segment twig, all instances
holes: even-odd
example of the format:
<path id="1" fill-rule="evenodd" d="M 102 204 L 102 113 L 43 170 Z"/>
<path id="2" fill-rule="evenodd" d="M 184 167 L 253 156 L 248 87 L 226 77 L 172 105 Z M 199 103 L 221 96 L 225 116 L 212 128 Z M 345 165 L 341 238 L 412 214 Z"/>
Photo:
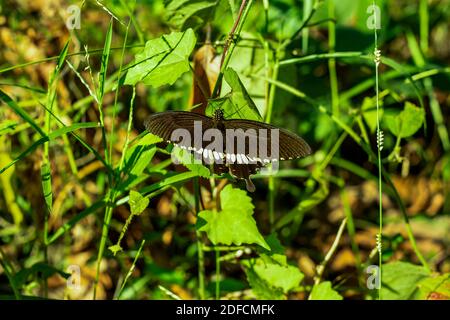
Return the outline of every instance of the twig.
<path id="1" fill-rule="evenodd" d="M 335 252 L 338 246 L 339 242 L 344 230 L 347 220 L 347 218 L 343 218 L 345 219 L 342 221 L 337 233 L 336 237 L 332 245 L 326 255 L 324 259 L 316 269 L 316 276 L 314 280 L 314 284 L 316 285 L 320 283 L 325 267 Z"/>

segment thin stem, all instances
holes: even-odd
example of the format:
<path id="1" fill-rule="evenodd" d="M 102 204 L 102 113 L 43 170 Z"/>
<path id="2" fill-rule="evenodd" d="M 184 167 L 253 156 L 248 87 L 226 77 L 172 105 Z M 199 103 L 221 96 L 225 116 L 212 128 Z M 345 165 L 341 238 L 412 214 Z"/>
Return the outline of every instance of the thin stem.
<path id="1" fill-rule="evenodd" d="M 363 282 L 360 276 L 363 274 L 361 266 L 361 259 L 359 250 L 358 245 L 355 238 L 356 234 L 355 228 L 352 211 L 350 205 L 347 192 L 345 188 L 342 188 L 340 193 L 341 195 L 341 200 L 342 204 L 347 220 L 347 228 L 353 253 L 355 257 L 355 265 L 358 272 L 358 281 L 361 287 L 363 286 Z"/>
<path id="2" fill-rule="evenodd" d="M 116 113 L 120 87 L 119 82 L 120 84 L 120 78 L 122 71 L 124 59 L 126 45 L 130 26 L 132 19 L 133 18 L 130 18 L 130 19 L 126 28 L 126 30 L 122 49 L 119 70 L 117 77 L 117 86 L 115 94 L 113 109 L 113 114 L 111 124 L 111 134 L 109 143 L 109 163 L 112 164 L 113 142 L 114 126 L 116 117 Z M 121 1 L 123 6 L 127 8 L 128 10 L 128 7 Z M 129 134 L 129 132 L 128 131 L 127 134 L 127 138 Z M 131 17 L 131 13 L 130 12 L 130 17 Z"/>
<path id="3" fill-rule="evenodd" d="M 146 239 L 142 240 L 141 244 L 138 250 L 131 266 L 125 277 L 125 278 L 122 284 L 119 292 L 117 298 L 119 300 L 122 293 L 128 280 L 132 274 L 133 272 L 138 259 L 139 259 L 141 252 L 145 244 L 145 240 Z"/>
<path id="4" fill-rule="evenodd" d="M 376 20 L 377 16 L 376 12 L 374 16 L 375 21 L 374 36 L 374 44 L 375 66 L 375 80 L 376 102 L 376 111 L 377 133 L 377 147 L 378 169 L 378 183 L 379 205 L 379 230 L 377 238 L 377 246 L 379 258 L 378 262 L 379 264 L 379 273 L 378 273 L 380 285 L 378 289 L 378 297 L 380 301 L 382 299 L 381 295 L 382 277 L 382 245 L 383 213 L 382 190 L 382 162 L 381 158 L 382 140 L 382 134 L 380 130 L 380 123 L 379 100 L 379 74 L 378 69 L 380 62 L 380 52 L 378 49 L 377 28 L 376 30 L 377 22 Z M 375 0 L 373 0 L 373 5 L 375 8 Z"/>
<path id="5" fill-rule="evenodd" d="M 14 273 L 15 273 L 12 266 L 7 259 L 5 254 L 4 253 L 0 247 L 0 264 L 2 267 L 8 279 L 15 296 L 16 300 L 21 300 L 21 297 L 19 289 L 16 284 L 15 278 L 14 277 Z"/>
<path id="6" fill-rule="evenodd" d="M 198 276 L 199 288 L 198 290 L 200 299 L 203 300 L 205 299 L 205 276 L 204 261 L 204 257 L 203 246 L 201 240 L 201 233 L 196 228 L 196 237 L 198 256 Z M 200 193 L 199 178 L 195 177 L 193 181 L 194 186 L 195 208 L 196 214 L 198 220 L 198 214 L 200 211 Z"/>
<path id="7" fill-rule="evenodd" d="M 420 0 L 419 8 L 420 26 L 420 47 L 422 51 L 423 55 L 427 55 L 428 51 L 429 33 L 429 19 L 428 4 L 428 0 Z"/>
<path id="8" fill-rule="evenodd" d="M 215 250 L 215 255 L 216 273 L 216 279 L 215 294 L 216 300 L 219 300 L 220 298 L 220 250 Z"/>
<path id="9" fill-rule="evenodd" d="M 316 285 L 320 283 L 323 274 L 326 266 L 327 264 L 331 259 L 338 246 L 340 239 L 342 236 L 347 220 L 347 218 L 344 218 L 340 226 L 336 235 L 336 237 L 332 245 L 328 251 L 324 259 L 316 269 L 316 276 L 314 280 L 314 284 Z"/>
<path id="10" fill-rule="evenodd" d="M 105 248 L 108 236 L 109 226 L 111 221 L 113 209 L 114 208 L 115 190 L 111 190 L 110 195 L 107 200 L 107 204 L 103 223 L 102 228 L 101 239 L 98 253 L 97 257 L 96 274 L 94 282 L 93 297 L 94 301 L 96 298 L 97 288 L 99 280 L 100 270 L 101 263 Z"/>
<path id="11" fill-rule="evenodd" d="M 275 218 L 275 179 L 273 175 L 270 175 L 268 185 L 269 191 L 268 195 L 269 211 L 269 219 L 270 227 L 272 228 L 274 224 Z M 269 98 L 269 104 L 268 102 L 266 117 L 265 122 L 270 123 L 271 121 L 273 108 L 275 99 L 276 87 L 273 83 L 270 87 Z M 276 81 L 278 77 L 279 69 L 279 65 L 278 54 L 276 54 L 272 74 L 272 79 Z"/>
<path id="12" fill-rule="evenodd" d="M 302 31 L 302 54 L 306 54 L 308 50 L 309 31 L 308 24 Z M 312 10 L 312 0 L 305 0 L 303 4 L 303 20 L 306 20 L 310 14 Z"/>
<path id="13" fill-rule="evenodd" d="M 236 47 L 236 39 L 240 33 L 247 16 L 253 0 L 242 0 L 238 16 L 228 36 L 223 49 L 222 58 L 220 66 L 220 71 L 214 88 L 212 92 L 212 99 L 220 96 L 221 89 L 223 76 L 226 69 L 230 60 L 235 47 Z"/>
<path id="14" fill-rule="evenodd" d="M 313 6 L 306 19 L 303 20 L 302 23 L 297 31 L 292 35 L 290 39 L 285 40 L 280 46 L 280 50 L 283 50 L 295 40 L 296 40 L 298 36 L 302 33 L 302 31 L 308 24 L 314 15 L 319 5 L 320 1 L 315 0 Z"/>
<path id="15" fill-rule="evenodd" d="M 133 86 L 132 97 L 131 97 L 129 114 L 128 119 L 128 124 L 126 137 L 123 149 L 119 166 L 119 172 L 121 172 L 124 164 L 126 153 L 128 149 L 129 143 L 129 138 L 131 130 L 133 118 L 134 104 L 134 102 L 136 94 L 136 88 L 137 87 Z"/>
<path id="16" fill-rule="evenodd" d="M 339 116 L 339 98 L 337 77 L 336 66 L 336 61 L 333 57 L 328 60 L 328 65 L 330 78 L 331 96 L 331 100 L 332 110 L 333 114 Z M 328 37 L 329 53 L 332 54 L 335 52 L 335 44 L 336 40 L 335 27 L 335 21 L 328 21 Z M 330 20 L 335 18 L 335 9 L 334 0 L 328 0 L 328 12 Z"/>

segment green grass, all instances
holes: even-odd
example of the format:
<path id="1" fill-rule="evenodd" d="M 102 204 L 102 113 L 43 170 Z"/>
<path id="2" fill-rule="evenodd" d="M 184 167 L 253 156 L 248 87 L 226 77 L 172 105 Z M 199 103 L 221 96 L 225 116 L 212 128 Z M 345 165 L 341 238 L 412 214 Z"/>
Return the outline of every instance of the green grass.
<path id="1" fill-rule="evenodd" d="M 75 30 L 51 56 L 32 60 L 17 59 L 14 64 L 1 62 L 0 105 L 0 190 L 1 233 L 0 260 L 8 290 L 0 292 L 21 300 L 22 296 L 53 297 L 50 277 L 58 277 L 79 249 L 90 256 L 84 267 L 92 274 L 90 298 L 97 299 L 103 290 L 106 276 L 114 286 L 107 289 L 107 298 L 180 298 L 220 299 L 237 292 L 248 298 L 342 299 L 357 291 L 360 299 L 375 298 L 374 291 L 366 287 L 366 269 L 376 258 L 385 279 L 412 266 L 394 264 L 396 254 L 425 274 L 445 275 L 445 268 L 430 257 L 446 253 L 430 251 L 420 245 L 426 236 L 417 237 L 416 222 L 421 219 L 430 225 L 445 214 L 442 208 L 431 215 L 425 207 L 414 217 L 411 212 L 411 202 L 398 182 L 403 172 L 396 161 L 415 161 L 409 177 L 424 177 L 445 187 L 436 192 L 445 199 L 448 176 L 445 165 L 449 150 L 448 113 L 442 101 L 448 98 L 449 66 L 437 53 L 433 39 L 442 26 L 429 21 L 445 21 L 446 10 L 419 0 L 416 29 L 407 16 L 390 18 L 392 5 L 379 5 L 395 27 L 365 31 L 356 19 L 367 19 L 366 11 L 335 1 L 304 1 L 302 6 L 284 8 L 279 1 L 257 1 L 245 0 L 194 11 L 187 3 L 175 8 L 179 15 L 169 14 L 161 1 L 149 4 L 121 1 L 111 4 L 83 6 L 83 14 L 90 10 L 101 15 L 102 27 L 87 20 L 80 31 Z M 160 147 L 157 138 L 142 131 L 144 118 L 156 110 L 185 109 L 193 82 L 198 80 L 191 57 L 202 44 L 209 24 L 217 52 L 223 53 L 212 98 L 232 95 L 237 88 L 221 82 L 227 69 L 234 68 L 263 120 L 299 133 L 314 148 L 311 157 L 284 163 L 280 171 L 268 177 L 256 175 L 257 193 L 250 195 L 239 189 L 243 186 L 228 176 L 206 175 L 202 167 L 173 167 L 169 148 Z M 385 118 L 391 113 L 398 115 L 407 101 L 421 110 L 425 115 L 419 129 L 406 137 L 395 131 Z M 354 199 L 354 190 L 367 183 L 376 183 L 377 200 L 361 207 L 361 199 Z M 352 255 L 352 274 L 342 273 L 332 262 L 346 248 Z M 401 218 L 401 245 L 396 246 L 393 234 L 386 234 L 393 211 Z M 362 37 L 375 35 L 371 46 L 362 47 L 348 42 L 348 28 Z M 238 214 L 240 232 L 213 221 Z M 169 63 L 181 66 L 166 76 L 177 77 L 176 83 L 155 76 L 147 83 L 149 75 L 164 74 Z M 359 239 L 376 228 L 375 248 L 362 245 Z M 152 48 L 157 54 L 149 56 L 144 49 L 146 40 L 161 39 L 161 48 Z M 36 81 L 37 69 L 50 64 L 48 80 Z M 404 41 L 411 58 L 406 58 L 396 48 L 396 41 Z M 142 72 L 139 82 L 126 82 L 129 72 Z M 308 275 L 302 258 L 306 255 L 313 265 L 313 275 Z M 80 233 L 89 238 L 81 250 L 75 245 Z M 384 282 L 377 295 L 380 300 L 392 284 Z M 223 197 L 229 197 L 235 212 L 223 207 Z M 195 49 L 190 51 L 186 35 L 194 34 Z M 252 34 L 254 45 L 239 45 Z M 59 199 L 64 187 L 71 188 L 64 199 Z M 403 129 L 415 125 L 402 120 Z M 179 37 L 179 42 L 172 48 L 169 42 Z M 151 70 L 145 70 L 145 65 L 155 62 Z M 417 8 L 407 3 L 405 11 Z M 351 10 L 353 19 L 343 14 Z M 419 282 L 404 284 L 418 287 Z M 46 206 L 41 213 L 38 203 Z M 38 175 L 29 174 L 38 168 Z"/>

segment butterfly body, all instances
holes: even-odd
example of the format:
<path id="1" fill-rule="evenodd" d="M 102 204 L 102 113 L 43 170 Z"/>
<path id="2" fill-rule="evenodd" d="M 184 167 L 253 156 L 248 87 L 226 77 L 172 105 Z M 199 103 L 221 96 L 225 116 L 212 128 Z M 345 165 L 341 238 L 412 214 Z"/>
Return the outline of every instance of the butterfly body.
<path id="1" fill-rule="evenodd" d="M 309 145 L 300 137 L 284 129 L 268 124 L 256 121 L 240 119 L 225 119 L 222 109 L 217 109 L 211 117 L 195 113 L 182 111 L 168 111 L 151 115 L 145 123 L 146 130 L 160 137 L 166 141 L 191 152 L 204 163 L 211 166 L 216 174 L 229 173 L 237 178 L 245 180 L 249 191 L 254 191 L 255 187 L 251 181 L 250 176 L 269 163 L 276 163 L 280 160 L 287 160 L 302 157 L 312 153 Z"/>

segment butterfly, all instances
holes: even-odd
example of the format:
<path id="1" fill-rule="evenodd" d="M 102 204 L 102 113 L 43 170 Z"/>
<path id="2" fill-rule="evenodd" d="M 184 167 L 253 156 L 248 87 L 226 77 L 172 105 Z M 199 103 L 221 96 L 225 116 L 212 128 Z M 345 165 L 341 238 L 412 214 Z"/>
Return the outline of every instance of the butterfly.
<path id="1" fill-rule="evenodd" d="M 311 153 L 311 148 L 301 137 L 285 129 L 261 122 L 242 119 L 225 119 L 221 108 L 215 110 L 212 117 L 193 112 L 181 111 L 169 111 L 153 114 L 145 122 L 146 129 L 151 133 L 158 136 L 164 140 L 192 153 L 204 163 L 209 164 L 215 174 L 229 173 L 236 178 L 245 180 L 247 191 L 255 192 L 255 187 L 249 176 L 256 173 L 263 167 L 270 163 L 274 164 L 281 160 L 289 160 L 307 156 Z M 201 139 L 190 139 L 199 135 Z"/>

